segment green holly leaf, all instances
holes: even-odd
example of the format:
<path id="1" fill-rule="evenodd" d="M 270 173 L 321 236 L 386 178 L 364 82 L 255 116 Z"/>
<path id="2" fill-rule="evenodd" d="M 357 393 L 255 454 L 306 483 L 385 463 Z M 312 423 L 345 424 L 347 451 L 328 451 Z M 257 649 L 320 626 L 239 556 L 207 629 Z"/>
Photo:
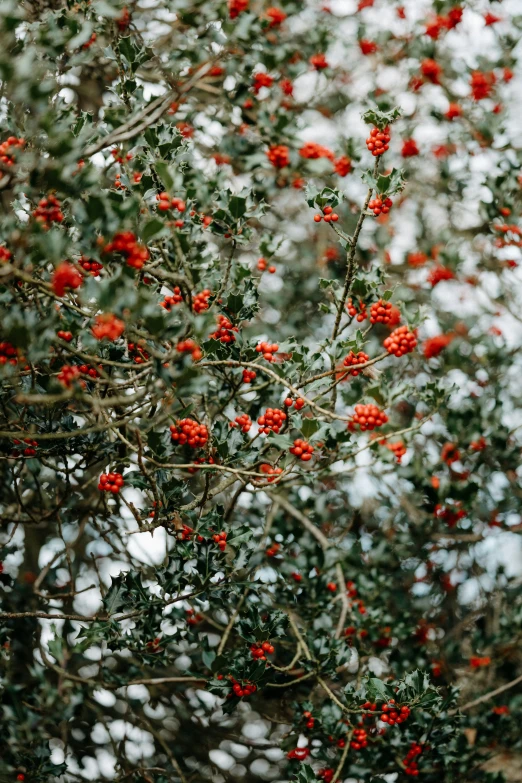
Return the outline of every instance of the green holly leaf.
<path id="1" fill-rule="evenodd" d="M 382 130 L 393 123 L 401 116 L 401 112 L 400 108 L 396 107 L 388 111 L 381 111 L 376 107 L 368 110 L 362 114 L 362 118 L 366 124 L 372 124 L 380 130 Z"/>

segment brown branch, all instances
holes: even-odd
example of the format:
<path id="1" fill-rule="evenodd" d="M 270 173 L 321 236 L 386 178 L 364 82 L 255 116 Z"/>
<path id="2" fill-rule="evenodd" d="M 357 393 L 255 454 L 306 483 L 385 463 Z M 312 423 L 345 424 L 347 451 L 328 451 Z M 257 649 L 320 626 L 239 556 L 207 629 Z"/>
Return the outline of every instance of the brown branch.
<path id="1" fill-rule="evenodd" d="M 347 259 L 347 268 L 344 286 L 341 300 L 339 301 L 337 314 L 331 340 L 335 340 L 338 334 L 341 319 L 345 304 L 351 290 L 353 283 L 355 268 L 355 255 L 357 247 L 358 238 L 367 213 L 368 206 L 373 192 L 373 187 L 370 186 L 353 235 Z M 377 176 L 379 164 L 379 157 L 376 157 L 373 173 L 374 178 Z"/>
<path id="2" fill-rule="evenodd" d="M 522 683 L 522 674 L 519 677 L 473 700 L 468 702 L 461 706 L 449 712 L 450 715 L 465 711 L 474 707 L 516 686 L 517 684 Z"/>
<path id="3" fill-rule="evenodd" d="M 107 147 L 127 141 L 141 133 L 161 118 L 165 111 L 169 108 L 170 104 L 197 84 L 201 78 L 207 74 L 215 64 L 217 58 L 213 58 L 202 65 L 191 78 L 182 87 L 177 90 L 170 91 L 156 99 L 118 128 L 85 149 L 83 157 L 88 158 Z"/>

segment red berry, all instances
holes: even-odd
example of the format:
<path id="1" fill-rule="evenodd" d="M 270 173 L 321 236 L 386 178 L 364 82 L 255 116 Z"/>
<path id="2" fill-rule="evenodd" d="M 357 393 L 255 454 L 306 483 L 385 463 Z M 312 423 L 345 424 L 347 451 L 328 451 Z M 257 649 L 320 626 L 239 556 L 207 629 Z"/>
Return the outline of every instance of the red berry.
<path id="1" fill-rule="evenodd" d="M 390 302 L 380 299 L 371 305 L 370 312 L 370 321 L 372 324 L 381 323 L 385 325 L 389 323 L 392 317 L 392 310 L 393 306 Z"/>
<path id="2" fill-rule="evenodd" d="M 368 316 L 366 310 L 366 305 L 361 301 L 359 301 L 359 309 L 356 308 L 351 298 L 349 298 L 346 304 L 347 309 L 349 314 L 352 318 L 355 317 L 358 322 L 364 321 Z"/>
<path id="3" fill-rule="evenodd" d="M 383 345 L 390 354 L 400 357 L 414 350 L 417 345 L 416 332 L 414 331 L 410 331 L 408 327 L 404 325 L 397 328 L 384 341 Z"/>
<path id="4" fill-rule="evenodd" d="M 363 364 L 369 361 L 369 357 L 365 352 L 360 351 L 357 355 L 352 351 L 344 358 L 343 365 L 346 367 Z M 349 374 L 355 377 L 358 376 L 361 371 L 360 369 L 353 369 Z"/>
<path id="5" fill-rule="evenodd" d="M 114 494 L 118 494 L 120 490 L 124 485 L 124 479 L 120 473 L 111 473 L 107 474 L 101 474 L 99 480 L 98 489 L 102 491 L 110 492 Z"/>
<path id="6" fill-rule="evenodd" d="M 252 422 L 250 418 L 247 414 L 241 414 L 235 418 L 233 422 L 230 422 L 230 427 L 236 428 L 235 427 L 239 426 L 244 433 L 248 433 L 252 425 Z"/>
<path id="7" fill-rule="evenodd" d="M 351 421 L 348 426 L 349 430 L 354 430 L 357 425 L 361 431 L 372 430 L 385 424 L 388 420 L 387 415 L 374 404 L 359 404 L 355 406 L 355 411 Z"/>
<path id="8" fill-rule="evenodd" d="M 296 439 L 293 446 L 289 450 L 294 456 L 298 457 L 301 461 L 305 461 L 305 462 L 310 460 L 314 449 L 307 441 L 300 439 Z"/>
<path id="9" fill-rule="evenodd" d="M 200 448 L 205 446 L 209 437 L 208 429 L 205 425 L 201 425 L 197 422 L 190 418 L 187 418 L 177 421 L 175 425 L 170 426 L 171 437 L 172 441 L 179 445 L 187 445 L 192 448 Z"/>
<path id="10" fill-rule="evenodd" d="M 388 150 L 390 138 L 390 130 L 388 127 L 381 131 L 377 128 L 374 127 L 371 131 L 369 136 L 366 140 L 366 146 L 373 156 L 379 156 Z"/>
<path id="11" fill-rule="evenodd" d="M 219 315 L 218 320 L 218 329 L 209 335 L 210 338 L 218 340 L 224 344 L 229 344 L 235 342 L 236 339 L 235 334 L 239 331 L 237 326 L 234 326 L 230 320 L 225 315 Z"/>
<path id="12" fill-rule="evenodd" d="M 258 423 L 260 426 L 259 431 L 263 434 L 268 434 L 271 430 L 277 434 L 278 434 L 283 424 L 287 417 L 285 413 L 278 409 L 267 408 L 264 414 L 258 418 Z"/>

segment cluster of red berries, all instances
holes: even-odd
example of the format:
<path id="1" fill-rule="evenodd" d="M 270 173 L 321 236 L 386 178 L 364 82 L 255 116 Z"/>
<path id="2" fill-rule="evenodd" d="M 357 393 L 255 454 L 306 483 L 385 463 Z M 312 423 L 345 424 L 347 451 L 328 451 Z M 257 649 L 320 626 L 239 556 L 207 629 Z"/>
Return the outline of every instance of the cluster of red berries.
<path id="1" fill-rule="evenodd" d="M 435 358 L 452 342 L 456 335 L 452 333 L 442 334 L 427 339 L 423 344 L 421 348 L 426 359 Z"/>
<path id="2" fill-rule="evenodd" d="M 473 668 L 479 668 L 489 666 L 491 663 L 491 656 L 472 656 L 470 659 L 470 666 Z"/>
<path id="3" fill-rule="evenodd" d="M 267 474 L 267 482 L 271 483 L 276 480 L 275 477 L 281 475 L 282 471 L 283 472 L 281 468 L 275 468 L 268 464 L 265 463 L 261 464 L 259 469 L 261 473 Z"/>
<path id="4" fill-rule="evenodd" d="M 276 557 L 279 552 L 281 548 L 281 544 L 277 543 L 278 542 L 274 542 L 266 549 L 265 553 L 267 557 Z"/>
<path id="5" fill-rule="evenodd" d="M 131 14 L 126 6 L 124 6 L 120 15 L 115 21 L 118 28 L 122 32 L 126 30 L 130 26 L 131 20 Z"/>
<path id="6" fill-rule="evenodd" d="M 217 152 L 211 155 L 215 162 L 219 166 L 228 164 L 232 161 L 229 155 Z M 209 75 L 214 75 L 213 73 L 214 67 L 209 73 Z M 217 75 L 222 75 L 220 74 L 214 74 Z"/>
<path id="7" fill-rule="evenodd" d="M 248 384 L 252 382 L 256 377 L 256 372 L 251 370 L 245 369 L 244 369 L 242 373 L 242 379 L 243 383 Z"/>
<path id="8" fill-rule="evenodd" d="M 165 192 L 162 192 L 155 197 L 158 202 L 158 209 L 161 211 L 166 211 L 171 208 L 175 208 L 177 210 L 182 213 L 186 211 L 186 204 L 184 200 L 177 197 L 171 198 L 169 194 Z"/>
<path id="9" fill-rule="evenodd" d="M 239 426 L 242 432 L 248 433 L 252 425 L 252 421 L 248 414 L 242 414 L 238 416 L 234 419 L 235 420 L 230 422 L 230 427 L 235 428 Z"/>
<path id="10" fill-rule="evenodd" d="M 317 776 L 325 783 L 330 783 L 333 779 L 335 772 L 334 768 L 325 768 L 318 770 Z"/>
<path id="11" fill-rule="evenodd" d="M 306 441 L 302 439 L 295 439 L 293 447 L 289 448 L 290 453 L 297 457 L 302 461 L 306 462 L 311 460 L 312 454 L 314 450 L 314 447 Z"/>
<path id="12" fill-rule="evenodd" d="M 93 32 L 88 40 L 81 47 L 82 50 L 86 50 L 88 49 L 96 42 L 97 38 L 97 33 Z"/>
<path id="13" fill-rule="evenodd" d="M 207 457 L 209 458 L 202 457 L 194 459 L 195 464 L 216 464 L 215 459 L 211 456 Z M 199 469 L 196 467 L 188 468 L 188 472 L 193 474 L 197 473 Z M 200 536 L 198 536 L 198 541 L 203 541 L 204 539 Z"/>
<path id="14" fill-rule="evenodd" d="M 326 588 L 328 591 L 333 593 L 337 591 L 337 584 L 334 582 L 329 582 L 326 584 Z"/>
<path id="15" fill-rule="evenodd" d="M 136 364 L 142 364 L 149 360 L 150 356 L 148 352 L 138 343 L 129 342 L 128 345 L 129 352 L 132 359 Z"/>
<path id="16" fill-rule="evenodd" d="M 101 474 L 99 480 L 98 489 L 102 491 L 110 492 L 114 494 L 118 494 L 124 485 L 124 480 L 121 473 L 109 473 L 107 474 Z"/>
<path id="17" fill-rule="evenodd" d="M 388 418 L 386 414 L 375 405 L 370 403 L 371 404 L 359 404 L 355 406 L 355 411 L 349 426 L 350 429 L 354 429 L 358 425 L 361 431 L 372 430 L 382 426 L 388 422 Z"/>
<path id="18" fill-rule="evenodd" d="M 104 247 L 104 252 L 109 253 L 119 253 L 125 257 L 128 266 L 138 269 L 142 269 L 146 262 L 149 260 L 150 256 L 148 249 L 143 244 L 139 243 L 134 233 L 130 231 L 119 232 L 114 235 L 113 240 Z"/>
<path id="19" fill-rule="evenodd" d="M 25 438 L 23 441 L 24 444 L 26 444 L 22 451 L 22 454 L 27 457 L 32 457 L 36 455 L 36 447 L 38 447 L 38 443 L 35 439 Z M 13 443 L 18 446 L 23 444 L 21 443 L 23 442 L 14 438 Z M 19 457 L 19 450 L 13 450 L 12 455 L 14 457 Z"/>
<path id="20" fill-rule="evenodd" d="M 112 314 L 109 313 L 96 316 L 94 325 L 91 330 L 94 336 L 98 340 L 107 339 L 110 341 L 115 341 L 123 334 L 125 327 L 125 323 Z"/>
<path id="21" fill-rule="evenodd" d="M 342 177 L 347 176 L 350 172 L 352 168 L 352 161 L 346 156 L 342 156 L 334 162 L 334 169 L 337 174 Z"/>
<path id="22" fill-rule="evenodd" d="M 333 208 L 331 206 L 327 206 L 323 208 L 323 215 L 318 213 L 314 215 L 314 222 L 321 222 L 322 219 L 325 223 L 336 222 L 340 219 L 339 218 L 338 214 L 333 212 Z"/>
<path id="23" fill-rule="evenodd" d="M 287 753 L 287 759 L 294 759 L 299 761 L 303 761 L 307 758 L 310 753 L 309 747 L 297 747 Z"/>
<path id="24" fill-rule="evenodd" d="M 181 290 L 177 285 L 173 290 L 173 295 L 166 295 L 164 299 L 159 305 L 170 312 L 173 306 L 180 304 L 183 300 L 183 296 L 181 294 Z"/>
<path id="25" fill-rule="evenodd" d="M 450 120 L 450 121 L 458 117 L 462 116 L 463 110 L 461 106 L 457 103 L 450 103 L 447 110 L 444 115 L 446 119 Z"/>
<path id="26" fill-rule="evenodd" d="M 415 267 L 423 266 L 428 260 L 428 256 L 424 252 L 420 251 L 415 251 L 417 252 L 412 252 L 408 254 L 407 258 L 407 262 L 410 266 Z"/>
<path id="27" fill-rule="evenodd" d="M 308 729 L 313 729 L 315 725 L 315 719 L 310 711 L 304 711 L 303 713 L 303 717 L 305 721 L 305 724 Z"/>
<path id="28" fill-rule="evenodd" d="M 86 257 L 82 256 L 78 262 L 81 267 L 87 272 L 93 276 L 97 276 L 103 268 L 102 264 Z"/>
<path id="29" fill-rule="evenodd" d="M 455 28 L 461 21 L 463 14 L 463 8 L 459 6 L 455 6 L 449 10 L 447 15 L 437 15 L 428 21 L 425 31 L 428 36 L 436 41 L 443 30 L 449 30 Z"/>
<path id="30" fill-rule="evenodd" d="M 440 457 L 448 466 L 460 460 L 461 456 L 457 443 L 447 442 L 442 446 Z"/>
<path id="31" fill-rule="evenodd" d="M 81 374 L 87 375 L 91 378 L 99 378 L 100 374 L 95 368 L 90 366 L 86 364 L 81 364 L 78 368 Z"/>
<path id="32" fill-rule="evenodd" d="M 372 41 L 365 39 L 361 39 L 359 42 L 359 46 L 362 54 L 366 56 L 374 53 L 377 51 L 378 47 L 376 43 Z"/>
<path id="33" fill-rule="evenodd" d="M 12 253 L 4 246 L 0 246 L 0 262 L 8 262 L 10 261 L 12 257 Z"/>
<path id="34" fill-rule="evenodd" d="M 256 692 L 257 686 L 254 684 L 246 681 L 241 684 L 232 678 L 230 678 L 233 684 L 232 687 L 233 693 L 239 698 L 247 697 Z"/>
<path id="35" fill-rule="evenodd" d="M 273 167 L 280 169 L 290 165 L 289 148 L 285 145 L 272 145 L 266 152 L 267 158 Z"/>
<path id="36" fill-rule="evenodd" d="M 436 264 L 430 271 L 427 278 L 428 283 L 433 287 L 437 285 L 442 281 L 454 279 L 455 276 L 452 270 L 440 264 Z"/>
<path id="37" fill-rule="evenodd" d="M 355 729 L 353 733 L 352 739 L 350 743 L 350 747 L 355 751 L 360 750 L 367 747 L 368 743 L 368 738 L 366 730 L 362 728 L 358 729 Z"/>
<path id="38" fill-rule="evenodd" d="M 189 338 L 183 341 L 177 343 L 176 350 L 181 353 L 190 353 L 193 361 L 198 361 L 202 358 L 203 354 L 199 346 L 195 342 L 195 341 Z"/>
<path id="39" fill-rule="evenodd" d="M 352 638 L 357 634 L 361 640 L 366 638 L 368 635 L 368 631 L 365 629 L 360 629 L 358 632 L 355 626 L 348 626 L 344 632 L 345 636 L 348 637 L 347 643 L 351 646 L 352 644 Z"/>
<path id="40" fill-rule="evenodd" d="M 410 747 L 409 751 L 403 761 L 405 768 L 405 774 L 409 776 L 419 776 L 418 762 L 416 761 L 417 757 L 421 755 L 423 751 L 423 746 L 415 742 L 413 742 Z"/>
<path id="41" fill-rule="evenodd" d="M 313 55 L 309 58 L 309 62 L 315 70 L 319 71 L 328 68 L 329 65 L 324 53 L 320 53 Z"/>
<path id="42" fill-rule="evenodd" d="M 111 154 L 114 158 L 116 163 L 123 163 L 124 161 L 129 162 L 133 157 L 131 153 L 126 153 L 125 158 L 123 156 L 123 151 L 116 147 L 111 150 Z"/>
<path id="43" fill-rule="evenodd" d="M 187 445 L 192 448 L 204 447 L 208 441 L 209 433 L 206 426 L 198 424 L 195 420 L 189 418 L 185 418 L 177 421 L 175 425 L 170 425 L 171 439 L 179 445 Z"/>
<path id="44" fill-rule="evenodd" d="M 158 651 L 161 641 L 160 637 L 157 637 L 152 640 L 147 641 L 146 644 L 146 652 L 153 653 L 159 652 Z"/>
<path id="45" fill-rule="evenodd" d="M 217 330 L 209 335 L 209 338 L 217 340 L 224 344 L 230 344 L 236 341 L 235 333 L 239 331 L 238 327 L 233 325 L 231 321 L 225 315 L 218 315 L 218 326 Z"/>
<path id="46" fill-rule="evenodd" d="M 32 214 L 35 219 L 45 227 L 49 227 L 54 222 L 60 223 L 64 221 L 64 216 L 61 210 L 61 203 L 55 196 L 51 195 L 46 198 L 41 199 Z"/>
<path id="47" fill-rule="evenodd" d="M 401 151 L 402 157 L 411 157 L 419 155 L 420 152 L 416 141 L 412 138 L 408 139 L 404 139 Z"/>
<path id="48" fill-rule="evenodd" d="M 271 362 L 274 360 L 273 354 L 279 350 L 279 344 L 271 344 L 263 341 L 259 343 L 256 347 L 256 352 L 263 354 L 263 357 L 266 361 Z"/>
<path id="49" fill-rule="evenodd" d="M 474 100 L 481 100 L 490 96 L 496 82 L 496 78 L 494 72 L 488 72 L 474 71 L 471 76 L 470 83 L 471 90 Z"/>
<path id="50" fill-rule="evenodd" d="M 188 524 L 183 524 L 181 530 L 179 530 L 177 536 L 179 540 L 184 541 L 190 540 L 194 533 L 194 529 L 187 525 Z"/>
<path id="51" fill-rule="evenodd" d="M 266 660 L 266 654 L 272 654 L 275 652 L 275 648 L 269 641 L 265 641 L 258 644 L 253 643 L 250 647 L 252 657 L 256 660 Z"/>
<path id="52" fill-rule="evenodd" d="M 352 318 L 356 316 L 356 320 L 360 323 L 368 317 L 366 309 L 366 305 L 360 299 L 359 304 L 359 309 L 354 305 L 352 298 L 349 298 L 346 304 L 347 309 L 349 314 Z"/>
<path id="53" fill-rule="evenodd" d="M 283 424 L 287 417 L 283 410 L 277 409 L 267 408 L 264 414 L 258 418 L 259 430 L 261 434 L 268 434 L 271 430 L 275 433 L 278 434 Z"/>
<path id="54" fill-rule="evenodd" d="M 126 190 L 126 186 L 121 182 L 121 173 L 117 173 L 116 175 L 115 173 L 115 179 L 113 184 L 114 188 L 124 190 Z"/>
<path id="55" fill-rule="evenodd" d="M 186 616 L 186 621 L 187 625 L 192 626 L 196 625 L 203 620 L 203 616 L 199 613 L 195 613 L 194 609 L 190 608 L 185 610 Z"/>
<path id="56" fill-rule="evenodd" d="M 482 436 L 481 436 L 475 441 L 471 441 L 470 444 L 470 449 L 475 452 L 478 452 L 483 450 L 487 447 L 487 443 L 486 439 Z"/>
<path id="57" fill-rule="evenodd" d="M 262 272 L 267 270 L 268 269 L 269 274 L 273 274 L 276 272 L 276 268 L 273 264 L 267 267 L 267 263 L 265 259 L 262 257 L 258 259 L 257 264 L 257 269 Z"/>
<path id="58" fill-rule="evenodd" d="M 67 342 L 71 341 L 73 337 L 72 332 L 69 331 L 59 330 L 57 332 L 57 337 Z"/>
<path id="59" fill-rule="evenodd" d="M 199 313 L 208 309 L 209 305 L 208 301 L 211 294 L 210 289 L 205 289 L 194 296 L 193 301 L 193 310 L 195 313 Z"/>
<path id="60" fill-rule="evenodd" d="M 194 128 L 188 123 L 184 121 L 181 121 L 175 124 L 180 133 L 183 138 L 191 138 L 194 134 Z"/>
<path id="61" fill-rule="evenodd" d="M 0 162 L 7 166 L 11 166 L 16 162 L 13 153 L 16 148 L 23 148 L 25 145 L 25 139 L 11 136 L 0 145 Z"/>
<path id="62" fill-rule="evenodd" d="M 218 547 L 222 553 L 226 547 L 227 532 L 217 533 L 212 535 L 212 539 L 218 546 Z"/>
<path id="63" fill-rule="evenodd" d="M 83 277 L 75 266 L 66 261 L 59 264 L 54 271 L 51 284 L 55 294 L 60 297 L 64 296 L 67 289 L 77 289 L 82 285 Z"/>
<path id="64" fill-rule="evenodd" d="M 266 10 L 266 15 L 270 20 L 270 28 L 276 27 L 280 25 L 284 22 L 287 17 L 287 14 L 283 12 L 280 8 L 276 7 L 271 7 Z"/>
<path id="65" fill-rule="evenodd" d="M 6 341 L 0 343 L 0 365 L 4 365 L 8 363 L 12 365 L 16 365 L 21 358 L 18 354 L 18 350 L 10 343 Z"/>
<path id="66" fill-rule="evenodd" d="M 301 398 L 297 398 L 294 403 L 291 397 L 287 397 L 284 401 L 284 405 L 289 408 L 295 405 L 295 409 L 298 411 L 302 409 L 305 405 L 305 401 Z"/>
<path id="67" fill-rule="evenodd" d="M 392 315 L 392 306 L 391 302 L 380 299 L 371 305 L 370 312 L 370 321 L 372 324 L 379 323 L 386 325 L 391 321 Z"/>
<path id="68" fill-rule="evenodd" d="M 369 357 L 366 353 L 361 351 L 356 354 L 352 351 L 344 358 L 343 365 L 346 367 L 351 367 L 357 365 L 363 364 L 369 361 Z M 357 377 L 361 371 L 360 369 L 353 369 L 349 374 L 355 377 Z"/>
<path id="69" fill-rule="evenodd" d="M 409 707 L 405 705 L 399 708 L 397 707 L 394 699 L 390 699 L 388 704 L 383 704 L 380 720 L 391 726 L 405 722 L 408 718 L 411 712 Z"/>
<path id="70" fill-rule="evenodd" d="M 421 72 L 423 77 L 433 84 L 439 85 L 443 71 L 441 65 L 435 60 L 431 58 L 426 58 L 421 63 Z M 422 86 L 422 80 L 420 80 L 420 86 Z"/>
<path id="71" fill-rule="evenodd" d="M 379 444 L 383 445 L 393 453 L 398 464 L 401 464 L 402 458 L 406 453 L 407 449 L 404 443 L 400 440 L 393 443 L 385 440 L 381 440 Z"/>
<path id="72" fill-rule="evenodd" d="M 273 85 L 274 77 L 264 72 L 256 72 L 253 77 L 253 92 L 257 95 L 263 87 L 269 88 Z"/>
<path id="73" fill-rule="evenodd" d="M 385 339 L 383 344 L 387 351 L 397 357 L 400 357 L 414 350 L 417 345 L 416 332 L 411 330 L 405 325 L 397 328 Z"/>
<path id="74" fill-rule="evenodd" d="M 455 526 L 459 521 L 467 515 L 467 513 L 464 509 L 460 508 L 456 505 L 452 507 L 447 505 L 437 504 L 434 510 L 434 515 L 437 519 L 441 519 L 443 521 L 451 528 Z"/>
<path id="75" fill-rule="evenodd" d="M 315 142 L 310 141 L 304 144 L 299 151 L 299 155 L 305 159 L 311 159 L 313 160 L 322 158 L 326 158 L 332 161 L 334 160 L 334 153 L 328 148 Z"/>
<path id="76" fill-rule="evenodd" d="M 357 608 L 357 610 L 361 615 L 365 615 L 367 612 L 363 599 L 357 599 L 352 602 L 353 606 Z M 362 638 L 367 635 L 367 631 L 360 631 L 359 634 Z"/>
<path id="77" fill-rule="evenodd" d="M 352 580 L 348 580 L 347 582 L 346 580 L 346 588 L 347 596 L 350 598 L 356 598 L 357 594 L 357 589 L 355 584 Z"/>
<path id="78" fill-rule="evenodd" d="M 67 388 L 70 388 L 74 382 L 74 381 L 79 379 L 81 374 L 78 366 L 74 365 L 64 365 L 60 371 L 57 376 L 58 381 Z"/>
<path id="79" fill-rule="evenodd" d="M 388 197 L 383 198 L 383 195 L 378 195 L 373 199 L 369 201 L 368 207 L 373 213 L 375 216 L 379 216 L 381 214 L 388 214 L 394 202 Z"/>
<path id="80" fill-rule="evenodd" d="M 374 157 L 380 156 L 389 149 L 390 133 L 389 127 L 387 127 L 382 130 L 374 127 L 371 131 L 369 136 L 366 140 L 367 149 L 371 152 Z"/>

